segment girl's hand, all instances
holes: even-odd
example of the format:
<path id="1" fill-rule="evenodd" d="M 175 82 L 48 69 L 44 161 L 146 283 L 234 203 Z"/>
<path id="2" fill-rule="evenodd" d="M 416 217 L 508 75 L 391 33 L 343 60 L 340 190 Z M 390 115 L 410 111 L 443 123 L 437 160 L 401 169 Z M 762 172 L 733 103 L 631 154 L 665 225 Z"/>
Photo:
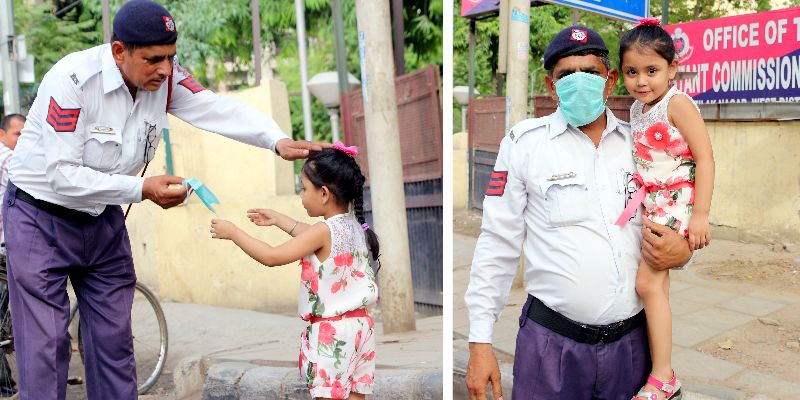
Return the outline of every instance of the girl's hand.
<path id="1" fill-rule="evenodd" d="M 211 224 L 211 228 L 212 238 L 221 239 L 232 239 L 232 237 L 239 229 L 236 225 L 229 221 L 220 219 L 212 219 Z"/>
<path id="2" fill-rule="evenodd" d="M 692 251 L 704 248 L 710 244 L 710 235 L 708 217 L 705 215 L 693 214 L 690 219 L 688 229 L 688 239 L 690 247 Z"/>
<path id="3" fill-rule="evenodd" d="M 247 209 L 247 215 L 251 222 L 259 226 L 272 226 L 277 224 L 276 216 L 280 214 L 276 211 L 271 209 Z"/>

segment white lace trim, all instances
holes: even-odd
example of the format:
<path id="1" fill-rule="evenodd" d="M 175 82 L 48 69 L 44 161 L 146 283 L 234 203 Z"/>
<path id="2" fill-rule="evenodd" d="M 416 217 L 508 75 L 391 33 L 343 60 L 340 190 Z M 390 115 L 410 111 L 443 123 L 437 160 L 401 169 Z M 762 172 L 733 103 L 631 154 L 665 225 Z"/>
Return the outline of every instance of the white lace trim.
<path id="1" fill-rule="evenodd" d="M 355 217 L 352 213 L 336 215 L 324 221 L 329 227 L 331 235 L 331 256 L 336 256 L 344 253 L 357 252 L 367 252 L 367 247 L 363 229 Z"/>
<path id="2" fill-rule="evenodd" d="M 680 138 L 680 140 L 684 140 L 682 136 L 674 125 L 669 124 L 668 111 L 668 106 L 671 98 L 676 95 L 683 95 L 690 99 L 699 113 L 700 109 L 690 96 L 679 90 L 674 85 L 658 103 L 646 112 L 642 111 L 645 104 L 637 100 L 631 107 L 631 128 L 633 132 L 644 132 L 650 127 L 658 122 L 663 121 L 668 123 L 670 135 L 674 139 Z"/>

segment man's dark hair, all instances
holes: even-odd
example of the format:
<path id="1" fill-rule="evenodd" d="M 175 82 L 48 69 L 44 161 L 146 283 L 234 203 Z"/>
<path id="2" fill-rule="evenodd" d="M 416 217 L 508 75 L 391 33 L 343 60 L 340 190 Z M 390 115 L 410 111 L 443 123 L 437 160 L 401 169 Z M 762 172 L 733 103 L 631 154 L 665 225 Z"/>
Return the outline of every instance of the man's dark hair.
<path id="1" fill-rule="evenodd" d="M 177 41 L 173 41 L 170 43 L 163 43 L 148 45 L 142 45 L 129 43 L 121 40 L 114 32 L 111 38 L 110 43 L 117 41 L 121 42 L 124 48 L 131 54 L 136 50 L 140 48 L 157 45 L 166 45 L 175 44 Z"/>
<path id="2" fill-rule="evenodd" d="M 585 49 L 587 50 L 582 50 L 568 56 L 580 56 L 593 55 L 599 58 L 606 68 L 608 72 L 611 68 L 610 60 L 607 52 L 601 50 L 595 49 Z M 557 61 L 553 63 L 553 68 L 547 70 L 548 76 L 552 77 L 554 68 L 557 63 Z"/>
<path id="3" fill-rule="evenodd" d="M 121 42 L 123 46 L 129 53 L 129 54 L 133 54 L 134 51 L 139 48 L 145 47 L 145 46 L 133 44 L 125 42 L 118 38 L 118 36 L 114 33 L 111 38 L 110 43 L 117 41 Z"/>
<path id="4" fill-rule="evenodd" d="M 622 65 L 622 60 L 625 52 L 634 48 L 645 48 L 650 49 L 666 60 L 669 65 L 675 58 L 675 50 L 674 43 L 669 33 L 660 26 L 648 25 L 642 25 L 632 29 L 624 34 L 620 40 L 620 50 L 619 54 L 620 60 L 620 68 Z"/>
<path id="5" fill-rule="evenodd" d="M 7 115 L 0 120 L 0 129 L 5 130 L 3 131 L 8 130 L 11 124 L 12 119 L 16 118 L 20 119 L 23 123 L 26 121 L 26 117 L 24 115 L 14 113 L 16 114 L 11 114 Z"/>
<path id="6" fill-rule="evenodd" d="M 353 210 L 357 220 L 361 225 L 366 223 L 363 206 L 363 194 L 365 179 L 357 162 L 353 157 L 339 150 L 330 147 L 318 152 L 312 152 L 302 168 L 302 173 L 317 189 L 326 186 L 340 204 L 348 204 L 353 203 Z M 364 233 L 367 241 L 368 248 L 372 255 L 373 260 L 378 260 L 379 254 L 379 242 L 376 233 L 370 228 L 366 228 Z"/>

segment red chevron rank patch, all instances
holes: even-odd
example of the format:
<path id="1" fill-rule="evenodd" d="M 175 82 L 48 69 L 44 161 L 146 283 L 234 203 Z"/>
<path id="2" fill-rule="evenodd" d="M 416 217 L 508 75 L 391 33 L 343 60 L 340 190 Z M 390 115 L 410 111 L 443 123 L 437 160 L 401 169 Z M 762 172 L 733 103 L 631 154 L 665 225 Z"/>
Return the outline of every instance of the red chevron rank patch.
<path id="1" fill-rule="evenodd" d="M 74 132 L 76 128 L 81 108 L 72 109 L 68 109 L 60 107 L 55 100 L 51 97 L 49 105 L 47 118 L 46 121 L 53 127 L 56 132 Z"/>
<path id="2" fill-rule="evenodd" d="M 190 90 L 194 94 L 195 94 L 201 91 L 206 90 L 195 78 L 190 75 L 186 78 L 180 81 L 179 84 L 185 87 Z"/>
<path id="3" fill-rule="evenodd" d="M 488 188 L 486 192 L 486 196 L 502 196 L 504 193 L 505 186 L 507 182 L 507 171 L 493 171 L 490 177 Z"/>

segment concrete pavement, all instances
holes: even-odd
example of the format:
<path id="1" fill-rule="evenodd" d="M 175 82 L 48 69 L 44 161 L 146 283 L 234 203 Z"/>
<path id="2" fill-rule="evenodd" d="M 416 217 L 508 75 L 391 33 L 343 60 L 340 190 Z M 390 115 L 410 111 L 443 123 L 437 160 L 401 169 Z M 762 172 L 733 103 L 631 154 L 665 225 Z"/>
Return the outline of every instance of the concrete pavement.
<path id="1" fill-rule="evenodd" d="M 308 392 L 301 382 L 297 366 L 300 331 L 306 324 L 295 316 L 281 315 L 192 304 L 170 303 L 162 303 L 170 329 L 170 351 L 165 371 L 172 371 L 161 378 L 174 380 L 169 399 L 237 400 L 254 399 L 310 399 Z M 416 331 L 389 335 L 383 334 L 380 316 L 376 314 L 377 347 L 376 355 L 375 399 L 438 399 L 442 397 L 442 317 L 418 318 Z"/>
<path id="2" fill-rule="evenodd" d="M 744 292 L 717 282 L 703 279 L 690 272 L 671 273 L 670 299 L 673 310 L 673 363 L 688 391 L 683 400 L 720 399 L 794 399 L 800 391 L 800 383 L 790 381 L 749 368 L 744 365 L 716 358 L 709 354 L 698 351 L 697 346 L 710 339 L 717 338 L 738 327 L 762 317 L 768 317 L 800 302 L 798 294 L 772 293 L 756 289 Z M 468 312 L 464 304 L 463 296 L 469 281 L 469 272 L 476 241 L 473 237 L 454 234 L 453 252 L 454 302 L 454 399 L 465 398 L 466 392 L 463 382 L 468 356 L 467 344 L 468 332 Z M 512 368 L 519 314 L 527 296 L 523 289 L 513 289 L 508 300 L 508 304 L 497 323 L 494 338 L 494 347 L 500 361 L 504 393 L 511 393 Z M 736 243 L 717 240 L 713 245 L 734 248 Z M 695 262 L 700 264 L 705 256 L 701 253 Z"/>

